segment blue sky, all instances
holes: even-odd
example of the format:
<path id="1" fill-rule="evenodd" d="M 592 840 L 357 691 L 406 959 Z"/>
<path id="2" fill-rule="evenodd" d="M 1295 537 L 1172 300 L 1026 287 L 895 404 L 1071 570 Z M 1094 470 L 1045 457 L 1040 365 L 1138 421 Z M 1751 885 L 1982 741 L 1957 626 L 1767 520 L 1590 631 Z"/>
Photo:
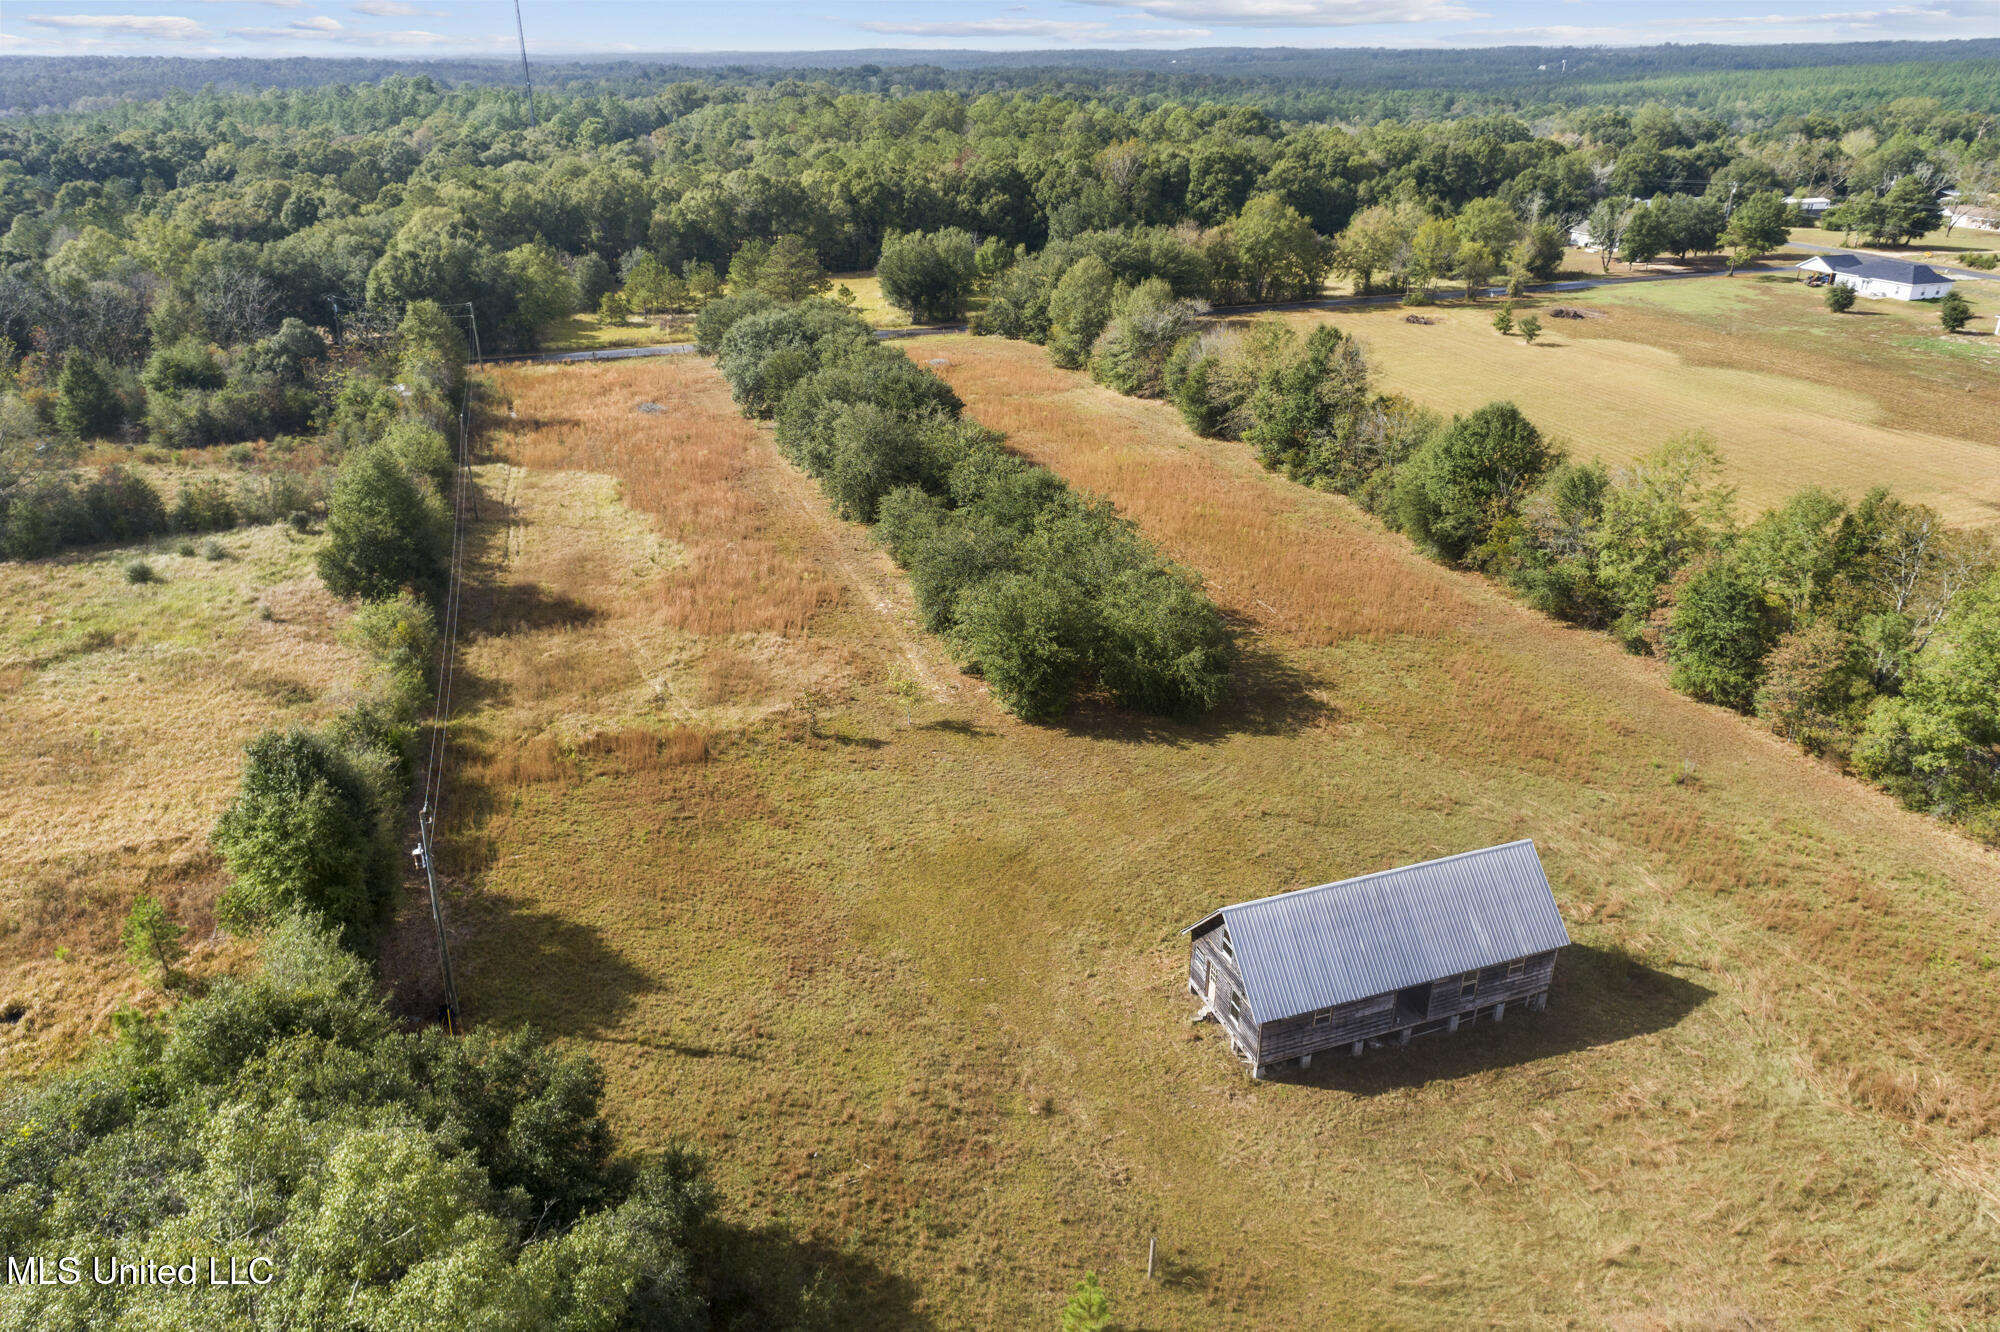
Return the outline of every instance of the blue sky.
<path id="1" fill-rule="evenodd" d="M 1780 42 L 1987 37 L 2000 35 L 2000 0 L 1916 0 L 1868 5 L 1867 0 L 1320 0 L 717 0 L 521 0 L 531 55 L 608 52 L 811 50 L 861 47 L 1023 49 L 1253 45 L 1327 46 L 1626 45 L 1668 42 Z M 17 54 L 342 55 L 408 56 L 509 54 L 514 42 L 512 5 L 504 0 L 9 0 L 0 11 L 0 51 Z"/>

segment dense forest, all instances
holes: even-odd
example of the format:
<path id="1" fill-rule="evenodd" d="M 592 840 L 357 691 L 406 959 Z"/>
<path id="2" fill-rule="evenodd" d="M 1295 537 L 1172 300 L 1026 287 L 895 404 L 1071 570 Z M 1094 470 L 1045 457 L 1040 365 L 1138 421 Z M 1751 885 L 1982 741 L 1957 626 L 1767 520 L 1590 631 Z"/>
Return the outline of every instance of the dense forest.
<path id="1" fill-rule="evenodd" d="M 1532 114 L 1588 105 L 1635 106 L 1649 100 L 1709 108 L 1740 94 L 1746 111 L 1765 116 L 1855 107 L 1900 96 L 1934 96 L 1952 105 L 1993 112 L 2000 73 L 2000 39 L 1943 42 L 1797 43 L 1773 46 L 1511 47 L 1470 49 L 1260 48 L 1020 52 L 861 50 L 830 52 L 677 54 L 656 63 L 622 56 L 535 62 L 536 86 L 584 95 L 651 96 L 672 83 L 722 78 L 751 87 L 801 79 L 855 92 L 1025 92 L 1161 104 L 1193 100 L 1253 105 L 1289 119 L 1354 120 L 1509 111 Z M 108 99 L 157 99 L 173 91 L 293 89 L 374 82 L 396 75 L 424 75 L 446 86 L 516 83 L 520 67 L 510 60 L 462 59 L 419 61 L 351 58 L 10 57 L 0 112 L 80 110 Z"/>

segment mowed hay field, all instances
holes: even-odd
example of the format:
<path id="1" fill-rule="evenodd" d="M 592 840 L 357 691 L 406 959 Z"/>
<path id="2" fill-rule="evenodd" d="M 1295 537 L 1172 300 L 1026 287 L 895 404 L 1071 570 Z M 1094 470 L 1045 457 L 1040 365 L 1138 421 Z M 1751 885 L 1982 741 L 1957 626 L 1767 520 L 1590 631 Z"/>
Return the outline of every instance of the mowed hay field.
<path id="1" fill-rule="evenodd" d="M 793 1235 L 849 1294 L 837 1324 L 867 1329 L 1050 1327 L 1083 1269 L 1103 1275 L 1121 1327 L 1978 1327 L 2000 1315 L 1991 1258 L 2000 1203 L 1995 1037 L 1998 859 L 1718 711 L 1669 694 L 1652 667 L 1418 559 L 1337 499 L 1264 476 L 1243 447 L 1193 438 L 1162 405 L 1115 397 L 1018 344 L 958 338 L 923 343 L 977 415 L 1080 486 L 1101 491 L 1207 578 L 1242 629 L 1238 694 L 1217 716 L 1190 726 L 1088 710 L 1061 727 L 1029 727 L 1006 715 L 917 628 L 903 581 L 861 528 L 839 522 L 699 361 L 496 374 L 515 414 L 487 437 L 448 863 L 467 1013 L 581 1039 L 607 1064 L 608 1101 L 627 1147 L 691 1138 L 709 1154 L 735 1223 Z M 1193 1010 L 1179 929 L 1218 904 L 1520 836 L 1537 839 L 1574 936 L 1547 1012 L 1254 1084 Z"/>
<path id="2" fill-rule="evenodd" d="M 109 1033 L 118 1008 L 159 1002 L 122 952 L 118 930 L 137 893 L 153 892 L 185 927 L 196 974 L 242 961 L 248 946 L 216 935 L 213 908 L 225 874 L 207 839 L 216 817 L 235 791 L 246 742 L 269 725 L 320 723 L 337 710 L 362 671 L 362 659 L 337 640 L 346 612 L 322 587 L 310 559 L 317 539 L 274 525 L 214 534 L 224 559 L 177 554 L 177 538 L 38 561 L 0 563 L 0 835 L 0 1070 L 15 1078 L 50 1066 Z M 158 580 L 130 584 L 123 567 L 136 557 L 148 560 Z"/>
<path id="3" fill-rule="evenodd" d="M 1739 493 L 1739 516 L 1750 518 L 1806 484 L 1819 484 L 1854 500 L 1878 483 L 1935 507 L 1956 525 L 2000 523 L 2000 340 L 1991 334 L 2000 306 L 2000 283 L 1960 283 L 1976 313 L 1971 333 L 1943 335 L 1933 304 L 1864 299 L 1845 317 L 1826 311 L 1821 293 L 1787 276 L 1739 274 L 1616 286 L 1516 303 L 1540 313 L 1544 334 L 1533 347 L 1490 326 L 1497 300 L 1425 310 L 1433 325 L 1408 324 L 1401 309 L 1288 315 L 1300 329 L 1325 320 L 1365 341 L 1380 385 L 1445 414 L 1466 412 L 1495 399 L 1511 399 L 1544 430 L 1566 441 L 1573 454 L 1614 464 L 1632 461 L 1676 433 L 1700 429 L 1713 435 Z M 1599 317 L 1576 320 L 1549 317 L 1551 306 L 1586 309 Z"/>

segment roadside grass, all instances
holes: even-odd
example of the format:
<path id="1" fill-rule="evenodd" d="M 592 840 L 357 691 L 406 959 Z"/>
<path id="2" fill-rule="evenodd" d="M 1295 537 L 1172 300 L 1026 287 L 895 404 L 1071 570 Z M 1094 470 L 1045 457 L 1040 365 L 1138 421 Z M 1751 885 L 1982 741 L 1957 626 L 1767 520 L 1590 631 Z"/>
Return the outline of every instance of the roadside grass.
<path id="1" fill-rule="evenodd" d="M 208 845 L 208 830 L 234 791 L 245 743 L 264 728 L 289 722 L 317 723 L 336 710 L 362 666 L 335 638 L 345 612 L 322 588 L 310 562 L 315 539 L 273 525 L 214 534 L 225 558 L 178 554 L 177 537 L 30 562 L 0 562 L 0 786 L 9 796 L 0 809 L 0 1070 L 17 1077 L 49 1066 L 108 1033 L 118 1008 L 156 1002 L 124 957 L 117 933 L 136 893 L 152 891 L 187 928 L 197 974 L 232 965 L 246 950 L 214 933 L 213 901 L 222 883 L 222 867 Z M 157 581 L 129 583 L 121 570 L 136 557 L 153 568 Z"/>
<path id="2" fill-rule="evenodd" d="M 1430 325 L 1407 324 L 1401 310 L 1311 312 L 1287 316 L 1300 330 L 1328 321 L 1364 340 L 1382 385 L 1442 413 L 1466 412 L 1495 399 L 1511 399 L 1545 431 L 1565 440 L 1576 455 L 1627 463 L 1682 430 L 1706 430 L 1716 438 L 1746 517 L 1777 503 L 1804 484 L 1817 483 L 1853 499 L 1878 483 L 1937 507 L 1955 524 L 1982 525 L 2000 521 L 2000 458 L 1989 425 L 2000 408 L 2000 374 L 1981 373 L 1979 357 L 1990 353 L 2000 368 L 2000 339 L 1946 334 L 1936 327 L 1934 306 L 1870 301 L 1862 318 L 1826 312 L 1817 292 L 1785 277 L 1743 275 L 1619 286 L 1516 303 L 1544 313 L 1544 338 L 1531 347 L 1490 327 L 1493 302 L 1437 310 Z M 1593 311 L 1597 318 L 1554 321 L 1545 312 L 1556 305 Z M 1968 296 L 1985 315 L 2000 305 L 1989 291 Z"/>
<path id="3" fill-rule="evenodd" d="M 542 351 L 559 352 L 673 344 L 690 341 L 692 337 L 685 327 L 666 327 L 667 316 L 634 316 L 624 324 L 607 324 L 591 313 L 578 313 L 563 318 L 546 330 L 541 345 Z"/>
<path id="4" fill-rule="evenodd" d="M 831 275 L 833 286 L 827 294 L 833 297 L 841 286 L 847 287 L 855 296 L 854 308 L 872 328 L 905 328 L 913 325 L 904 311 L 888 303 L 881 290 L 880 280 L 873 271 Z"/>
<path id="5" fill-rule="evenodd" d="M 906 589 L 860 527 L 836 521 L 701 363 L 507 372 L 520 423 L 483 468 L 460 778 L 447 809 L 464 1000 L 475 1022 L 525 1022 L 586 1041 L 604 1062 L 622 1141 L 642 1150 L 685 1135 L 710 1151 L 733 1221 L 792 1230 L 884 1274 L 851 1294 L 842 1327 L 1050 1326 L 1084 1267 L 1104 1274 L 1120 1325 L 1157 1328 L 1969 1325 L 1993 1318 L 1993 1011 L 2000 940 L 1992 855 L 1722 713 L 1670 694 L 1652 667 L 1419 559 L 1340 500 L 1262 474 L 1244 447 L 1192 438 L 1162 405 L 1121 398 L 1046 365 L 1031 345 L 953 338 L 927 345 L 978 417 L 1081 486 L 1106 490 L 1145 530 L 1201 570 L 1238 619 L 1245 657 L 1236 700 L 1198 725 L 1089 710 L 1064 727 L 1028 727 L 1000 711 L 917 630 Z M 1523 835 L 1537 838 L 1575 937 L 1547 1012 L 1254 1085 L 1192 1013 L 1179 928 L 1217 904 Z M 748 529 L 784 558 L 837 579 L 841 592 L 785 632 L 688 628 L 667 620 L 661 591 L 692 566 L 639 558 Z M 721 479 L 750 502 L 637 525 L 606 481 L 664 448 L 688 489 Z M 638 392 L 681 421 L 677 441 L 612 408 Z M 748 661 L 764 678 L 749 706 L 708 701 Z M 520 611 L 564 596 L 590 612 L 539 620 Z M 1150 1236 L 1161 1245 L 1156 1281 L 1142 1278 Z"/>
<path id="6" fill-rule="evenodd" d="M 2000 233 L 1986 232 L 1958 225 L 1948 237 L 1942 227 L 1901 246 L 1873 246 L 1856 243 L 1859 238 L 1840 231 L 1814 227 L 1790 228 L 1790 240 L 1819 246 L 1856 249 L 1908 258 L 1919 258 L 1932 253 L 1951 261 L 1961 254 L 2000 251 Z"/>

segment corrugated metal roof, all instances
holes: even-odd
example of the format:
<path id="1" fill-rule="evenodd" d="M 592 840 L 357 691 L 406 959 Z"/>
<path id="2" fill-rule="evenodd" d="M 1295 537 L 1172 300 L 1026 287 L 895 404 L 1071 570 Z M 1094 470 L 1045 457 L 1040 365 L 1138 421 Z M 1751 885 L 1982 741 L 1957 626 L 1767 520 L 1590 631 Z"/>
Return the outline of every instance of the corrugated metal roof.
<path id="1" fill-rule="evenodd" d="M 1195 930 L 1220 916 L 1227 929 L 1255 1021 L 1265 1023 L 1558 948 L 1570 942 L 1532 840 L 1524 840 L 1225 907 L 1189 928 Z"/>

